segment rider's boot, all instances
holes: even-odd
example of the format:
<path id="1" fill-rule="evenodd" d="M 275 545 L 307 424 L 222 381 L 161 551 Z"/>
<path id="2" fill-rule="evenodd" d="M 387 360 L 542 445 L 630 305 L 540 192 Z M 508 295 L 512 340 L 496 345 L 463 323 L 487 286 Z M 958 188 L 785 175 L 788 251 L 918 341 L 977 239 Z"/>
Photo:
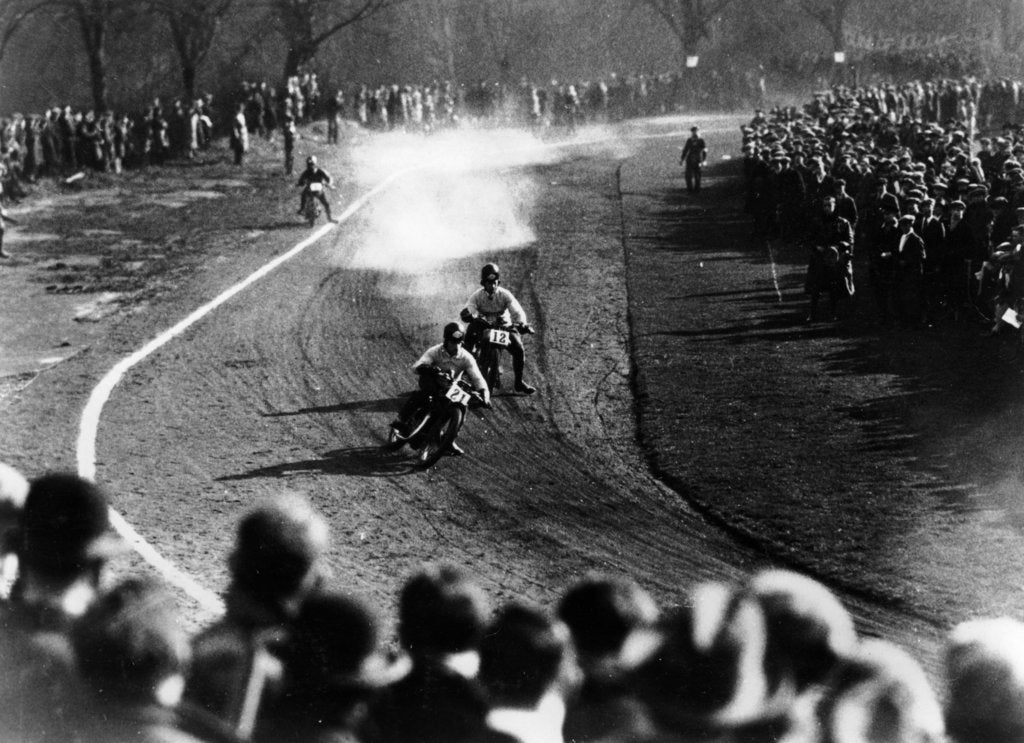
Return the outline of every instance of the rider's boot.
<path id="1" fill-rule="evenodd" d="M 524 363 L 521 357 L 513 357 L 513 369 L 515 378 L 514 391 L 529 395 L 536 393 L 536 388 L 528 384 L 523 381 Z"/>

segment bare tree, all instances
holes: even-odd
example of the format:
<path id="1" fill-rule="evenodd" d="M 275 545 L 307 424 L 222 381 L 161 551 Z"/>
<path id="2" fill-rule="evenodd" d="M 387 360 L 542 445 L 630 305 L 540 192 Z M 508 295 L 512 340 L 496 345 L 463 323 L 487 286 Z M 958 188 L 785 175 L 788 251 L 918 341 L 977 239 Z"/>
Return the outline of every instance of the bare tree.
<path id="1" fill-rule="evenodd" d="M 459 0 L 419 0 L 409 6 L 410 15 L 409 20 L 413 28 L 418 29 L 419 39 L 423 45 L 423 51 L 428 68 L 444 79 L 452 80 L 456 79 L 456 31 Z"/>
<path id="2" fill-rule="evenodd" d="M 648 7 L 661 17 L 679 41 L 684 54 L 691 55 L 696 54 L 701 42 L 709 38 L 713 29 L 713 25 L 723 11 L 731 4 L 732 0 L 633 0 Z"/>
<path id="3" fill-rule="evenodd" d="M 409 0 L 270 0 L 287 46 L 284 70 L 285 77 L 291 77 L 314 58 L 320 46 L 344 29 L 367 19 L 385 10 Z"/>
<path id="4" fill-rule="evenodd" d="M 15 35 L 24 31 L 30 21 L 44 21 L 56 28 L 67 24 L 76 30 L 82 41 L 88 64 L 93 104 L 96 110 L 108 109 L 108 39 L 114 31 L 128 27 L 128 21 L 136 17 L 138 5 L 130 0 L 5 0 L 1 19 L 4 24 L 0 40 L 0 53 Z"/>
<path id="5" fill-rule="evenodd" d="M 810 17 L 825 29 L 833 46 L 832 51 L 840 51 L 845 49 L 845 25 L 851 9 L 856 0 L 799 0 L 799 7 Z"/>
<path id="6" fill-rule="evenodd" d="M 232 7 L 234 0 L 149 0 L 149 6 L 166 20 L 180 65 L 184 94 L 189 101 L 197 97 L 198 72 L 210 51 L 219 28 Z"/>

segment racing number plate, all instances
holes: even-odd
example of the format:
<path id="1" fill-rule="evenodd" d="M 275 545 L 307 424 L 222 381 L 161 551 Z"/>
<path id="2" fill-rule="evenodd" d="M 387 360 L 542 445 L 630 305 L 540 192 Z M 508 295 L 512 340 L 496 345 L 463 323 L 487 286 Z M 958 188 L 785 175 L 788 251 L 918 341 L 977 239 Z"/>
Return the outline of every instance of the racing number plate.
<path id="1" fill-rule="evenodd" d="M 510 340 L 510 336 L 509 331 L 497 329 L 488 329 L 486 332 L 485 337 L 488 343 L 495 346 L 508 347 Z"/>
<path id="2" fill-rule="evenodd" d="M 309 191 L 312 193 L 320 193 L 323 189 L 323 184 L 314 182 L 308 185 Z"/>
<path id="3" fill-rule="evenodd" d="M 456 404 L 467 405 L 470 398 L 470 395 L 458 385 L 452 385 L 448 390 L 446 394 L 447 398 Z"/>

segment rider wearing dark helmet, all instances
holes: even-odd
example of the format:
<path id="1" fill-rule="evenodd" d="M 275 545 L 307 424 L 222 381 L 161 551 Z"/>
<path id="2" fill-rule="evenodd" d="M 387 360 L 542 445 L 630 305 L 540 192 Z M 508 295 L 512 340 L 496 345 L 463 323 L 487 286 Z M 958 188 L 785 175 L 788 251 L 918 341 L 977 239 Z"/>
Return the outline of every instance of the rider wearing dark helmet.
<path id="1" fill-rule="evenodd" d="M 313 193 L 309 190 L 309 185 L 313 183 L 322 184 L 325 189 L 332 187 L 333 179 L 326 171 L 319 167 L 315 156 L 311 155 L 306 159 L 306 167 L 295 186 L 303 188 L 300 200 L 300 206 L 297 213 L 302 216 L 306 203 L 306 199 L 312 196 L 318 199 L 323 206 L 328 220 L 332 222 L 337 221 L 331 217 L 331 208 L 323 190 Z"/>
<path id="2" fill-rule="evenodd" d="M 419 378 L 419 389 L 412 394 L 401 410 L 396 420 L 391 423 L 392 427 L 404 434 L 406 430 L 409 419 L 416 410 L 428 404 L 431 396 L 442 395 L 447 391 L 447 381 L 443 381 L 442 373 L 446 373 L 457 379 L 464 375 L 481 396 L 485 406 L 490 405 L 490 394 L 486 383 L 480 372 L 475 359 L 462 345 L 465 335 L 460 325 L 454 321 L 444 326 L 442 343 L 431 347 L 416 361 L 412 368 Z M 465 452 L 453 441 L 452 454 L 460 455 Z"/>
<path id="3" fill-rule="evenodd" d="M 467 324 L 467 346 L 473 348 L 483 331 L 489 326 L 501 325 L 508 326 L 510 337 L 509 351 L 512 357 L 515 382 L 514 391 L 530 395 L 537 389 L 523 381 L 525 353 L 519 326 L 529 333 L 533 331 L 527 323 L 524 310 L 513 294 L 508 290 L 500 286 L 500 270 L 495 263 L 486 263 L 481 270 L 481 288 L 475 291 L 468 300 L 466 307 L 460 315 Z"/>

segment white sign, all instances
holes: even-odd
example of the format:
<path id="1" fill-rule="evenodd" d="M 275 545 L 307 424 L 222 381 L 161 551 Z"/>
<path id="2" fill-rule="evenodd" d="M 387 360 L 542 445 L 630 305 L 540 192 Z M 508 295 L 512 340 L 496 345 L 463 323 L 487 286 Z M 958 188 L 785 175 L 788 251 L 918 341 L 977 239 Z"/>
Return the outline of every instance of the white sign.
<path id="1" fill-rule="evenodd" d="M 844 64 L 846 61 L 846 56 L 844 51 L 835 51 L 834 54 L 834 62 L 837 64 Z"/>
<path id="2" fill-rule="evenodd" d="M 686 57 L 685 64 L 687 68 L 696 68 L 698 65 L 699 55 L 687 55 Z"/>

